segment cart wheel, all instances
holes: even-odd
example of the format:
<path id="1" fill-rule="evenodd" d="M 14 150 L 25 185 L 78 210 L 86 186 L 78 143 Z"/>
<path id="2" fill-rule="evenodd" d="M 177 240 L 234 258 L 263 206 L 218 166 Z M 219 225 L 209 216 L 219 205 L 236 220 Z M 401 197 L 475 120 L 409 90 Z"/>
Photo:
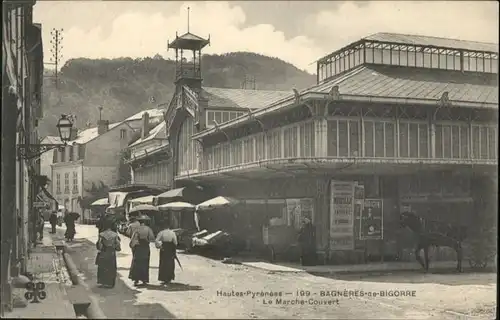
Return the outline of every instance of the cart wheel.
<path id="1" fill-rule="evenodd" d="M 487 264 L 487 261 L 485 260 L 481 260 L 469 259 L 469 265 L 474 269 L 482 269 L 486 268 Z"/>
<path id="2" fill-rule="evenodd" d="M 269 260 L 270 262 L 274 262 L 276 257 L 275 251 L 273 247 L 274 246 L 268 246 L 267 249 L 268 247 Z"/>

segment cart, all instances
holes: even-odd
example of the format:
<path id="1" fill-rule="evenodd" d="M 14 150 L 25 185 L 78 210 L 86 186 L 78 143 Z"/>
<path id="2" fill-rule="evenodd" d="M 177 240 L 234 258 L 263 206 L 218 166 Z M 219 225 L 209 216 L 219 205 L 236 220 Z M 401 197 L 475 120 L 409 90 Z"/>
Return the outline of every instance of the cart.
<path id="1" fill-rule="evenodd" d="M 298 256 L 297 231 L 293 227 L 284 225 L 278 226 L 263 226 L 263 242 L 267 250 L 268 257 L 270 262 L 274 262 L 278 256 L 282 256 L 294 259 L 299 257 Z"/>

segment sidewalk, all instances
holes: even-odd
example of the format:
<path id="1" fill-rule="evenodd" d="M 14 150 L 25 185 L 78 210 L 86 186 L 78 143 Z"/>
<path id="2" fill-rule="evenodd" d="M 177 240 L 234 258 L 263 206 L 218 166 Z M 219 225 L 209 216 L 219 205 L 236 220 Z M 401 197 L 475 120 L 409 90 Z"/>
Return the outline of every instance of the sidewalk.
<path id="1" fill-rule="evenodd" d="M 33 274 L 36 281 L 41 281 L 45 282 L 45 286 L 46 298 L 38 303 L 32 303 L 28 301 L 26 307 L 14 308 L 13 311 L 5 314 L 5 318 L 17 318 L 21 319 L 32 318 L 63 318 L 67 319 L 76 317 L 74 309 L 67 295 L 66 288 L 71 285 L 62 256 L 57 253 L 53 244 L 51 235 L 47 226 L 44 230 L 44 236 L 42 241 L 38 243 L 36 247 L 32 249 L 31 254 L 27 262 L 27 271 Z M 24 296 L 26 289 L 20 289 L 14 288 L 13 294 L 27 301 Z"/>
<path id="2" fill-rule="evenodd" d="M 303 266 L 297 263 L 282 262 L 278 263 L 258 262 L 242 262 L 242 265 L 255 268 L 261 269 L 272 272 L 281 272 L 298 273 L 305 272 L 313 274 L 324 275 L 346 274 L 369 273 L 400 271 L 418 271 L 422 269 L 416 261 L 414 262 L 397 262 L 373 263 L 350 265 L 329 265 Z M 456 261 L 438 261 L 430 263 L 431 269 L 452 269 L 456 268 Z M 465 270 L 469 269 L 467 262 L 462 262 L 462 268 Z"/>

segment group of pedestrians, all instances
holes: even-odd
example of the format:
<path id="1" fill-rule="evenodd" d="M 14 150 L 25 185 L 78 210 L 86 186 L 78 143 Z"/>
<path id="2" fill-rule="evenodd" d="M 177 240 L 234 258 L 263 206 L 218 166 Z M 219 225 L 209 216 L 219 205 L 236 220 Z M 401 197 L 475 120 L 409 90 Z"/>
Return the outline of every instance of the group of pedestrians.
<path id="1" fill-rule="evenodd" d="M 130 239 L 130 246 L 133 256 L 129 274 L 129 278 L 134 282 L 134 286 L 144 286 L 149 283 L 150 255 L 150 243 L 154 242 L 157 249 L 160 249 L 160 259 L 158 280 L 164 285 L 166 285 L 175 279 L 175 266 L 177 239 L 175 233 L 167 226 L 155 237 L 151 228 L 147 225 L 149 220 L 148 216 L 130 217 L 130 223 L 125 233 Z M 98 223 L 99 233 L 99 238 L 96 245 L 98 252 L 96 259 L 96 263 L 98 267 L 97 283 L 102 287 L 111 288 L 115 286 L 117 271 L 116 252 L 121 251 L 120 237 L 117 232 L 116 223 L 111 215 L 106 216 L 102 216 Z"/>

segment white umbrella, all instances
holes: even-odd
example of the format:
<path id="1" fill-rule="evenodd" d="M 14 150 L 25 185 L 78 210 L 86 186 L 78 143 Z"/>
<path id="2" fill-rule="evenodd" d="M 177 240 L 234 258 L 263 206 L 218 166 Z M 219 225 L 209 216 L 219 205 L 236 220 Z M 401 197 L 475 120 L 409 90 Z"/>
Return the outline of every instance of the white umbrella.
<path id="1" fill-rule="evenodd" d="M 193 211 L 196 207 L 195 205 L 185 202 L 171 202 L 173 203 L 169 203 L 158 206 L 158 209 L 163 210 L 176 210 L 193 209 Z"/>
<path id="2" fill-rule="evenodd" d="M 196 206 L 197 210 L 209 210 L 211 209 L 225 207 L 234 205 L 239 203 L 240 201 L 239 200 L 227 197 L 226 197 L 219 196 L 212 199 L 206 201 Z"/>
<path id="3" fill-rule="evenodd" d="M 98 200 L 97 200 L 92 203 L 91 206 L 108 206 L 109 204 L 108 198 L 103 198 Z"/>

